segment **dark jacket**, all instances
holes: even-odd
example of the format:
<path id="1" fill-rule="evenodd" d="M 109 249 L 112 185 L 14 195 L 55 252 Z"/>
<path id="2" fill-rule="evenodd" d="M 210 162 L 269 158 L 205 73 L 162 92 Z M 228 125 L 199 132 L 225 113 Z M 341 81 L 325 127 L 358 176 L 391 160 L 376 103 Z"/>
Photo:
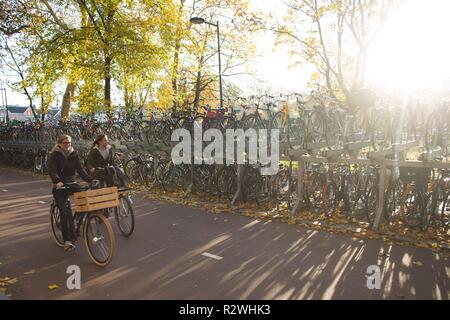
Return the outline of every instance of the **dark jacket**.
<path id="1" fill-rule="evenodd" d="M 113 160 L 113 153 L 112 148 L 109 148 L 109 153 L 107 159 L 105 160 L 100 152 L 97 147 L 93 147 L 90 151 L 88 155 L 87 164 L 87 168 L 89 172 L 90 172 L 92 168 L 103 168 L 107 166 L 112 166 L 114 165 Z"/>
<path id="2" fill-rule="evenodd" d="M 90 173 L 92 168 L 104 168 L 108 166 L 112 166 L 113 167 L 112 171 L 108 169 L 109 171 L 107 172 L 99 170 L 94 171 L 93 176 L 97 179 L 106 183 L 106 186 L 126 187 L 126 176 L 121 166 L 115 164 L 113 158 L 113 151 L 111 146 L 108 150 L 108 155 L 106 159 L 102 155 L 97 147 L 93 147 L 90 151 L 88 155 L 86 166 Z"/>
<path id="3" fill-rule="evenodd" d="M 93 179 L 83 168 L 77 152 L 72 149 L 68 152 L 67 156 L 64 151 L 57 145 L 52 149 L 50 156 L 48 164 L 49 164 L 49 173 L 53 183 L 64 182 L 62 183 L 74 182 L 76 173 L 78 173 L 81 178 L 90 183 Z"/>

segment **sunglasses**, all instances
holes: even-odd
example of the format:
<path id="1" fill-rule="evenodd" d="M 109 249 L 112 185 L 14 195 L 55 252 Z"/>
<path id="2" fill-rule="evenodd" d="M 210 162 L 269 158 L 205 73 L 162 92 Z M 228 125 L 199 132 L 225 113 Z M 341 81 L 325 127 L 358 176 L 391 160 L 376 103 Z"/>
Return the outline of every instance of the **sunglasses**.
<path id="1" fill-rule="evenodd" d="M 67 144 L 71 144 L 71 142 L 63 142 L 61 143 L 66 145 Z"/>

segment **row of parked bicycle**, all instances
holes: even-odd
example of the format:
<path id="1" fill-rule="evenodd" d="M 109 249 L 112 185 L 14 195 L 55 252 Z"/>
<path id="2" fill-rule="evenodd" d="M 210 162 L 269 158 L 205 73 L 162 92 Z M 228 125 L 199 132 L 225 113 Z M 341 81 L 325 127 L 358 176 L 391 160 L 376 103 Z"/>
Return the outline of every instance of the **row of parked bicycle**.
<path id="1" fill-rule="evenodd" d="M 62 133 L 71 135 L 75 140 L 82 139 L 88 140 L 100 133 L 107 133 L 112 140 L 143 141 L 152 144 L 157 143 L 169 145 L 173 131 L 178 128 L 192 129 L 196 121 L 204 130 L 214 128 L 221 130 L 241 128 L 245 130 L 250 128 L 259 129 L 280 129 L 280 141 L 286 148 L 305 147 L 309 144 L 319 142 L 324 143 L 326 149 L 340 149 L 345 143 L 357 141 L 371 141 L 371 150 L 382 150 L 388 148 L 393 144 L 416 140 L 423 149 L 429 152 L 440 147 L 444 155 L 447 156 L 447 145 L 450 123 L 449 105 L 443 102 L 431 106 L 418 103 L 409 103 L 400 108 L 395 108 L 388 105 L 380 106 L 358 102 L 343 104 L 336 100 L 313 94 L 307 98 L 298 94 L 282 97 L 260 96 L 247 99 L 241 98 L 235 101 L 233 105 L 224 109 L 215 109 L 205 106 L 187 111 L 168 112 L 154 111 L 144 118 L 142 114 L 124 118 L 110 117 L 108 121 L 100 122 L 93 117 L 79 118 L 74 120 L 44 123 L 22 123 L 0 126 L 0 140 L 17 141 L 27 140 L 40 141 L 53 141 Z"/>
<path id="2" fill-rule="evenodd" d="M 302 208 L 314 214 L 328 216 L 343 215 L 355 221 L 367 222 L 373 224 L 379 198 L 380 169 L 378 165 L 359 164 L 343 165 L 320 163 L 308 163 L 303 177 Z M 389 167 L 382 216 L 384 223 L 403 222 L 409 227 L 424 231 L 428 229 L 446 232 L 450 226 L 450 204 L 449 199 L 450 169 L 438 169 Z M 116 153 L 115 158 L 117 164 L 122 166 L 130 182 L 144 185 L 150 188 L 158 186 L 169 192 L 179 191 L 188 197 L 190 192 L 199 192 L 211 195 L 219 195 L 230 201 L 236 194 L 238 187 L 238 165 L 230 165 L 174 165 L 170 157 L 163 154 L 138 153 L 130 150 L 126 154 Z M 298 169 L 296 161 L 283 161 L 277 174 L 272 176 L 261 175 L 259 165 L 243 165 L 241 174 L 242 200 L 248 202 L 254 202 L 263 207 L 277 208 L 283 204 L 291 208 L 297 200 Z M 46 173 L 46 168 L 49 149 L 37 147 L 14 145 L 0 147 L 0 165 L 32 169 L 37 172 Z M 88 150 L 79 150 L 83 158 Z"/>
<path id="3" fill-rule="evenodd" d="M 2 141 L 27 141 L 31 144 L 3 145 L 0 150 L 0 164 L 33 169 L 39 172 L 45 172 L 49 149 L 42 143 L 52 143 L 60 133 L 70 134 L 74 141 L 92 141 L 98 133 L 106 133 L 112 141 L 142 141 L 146 145 L 169 144 L 173 130 L 183 128 L 192 131 L 195 123 L 200 124 L 203 130 L 214 128 L 221 130 L 241 128 L 270 129 L 280 129 L 280 142 L 287 148 L 306 148 L 313 143 L 323 143 L 322 151 L 341 148 L 345 142 L 369 141 L 368 151 L 384 150 L 393 144 L 414 140 L 418 142 L 420 151 L 429 152 L 441 149 L 441 158 L 447 157 L 447 142 L 450 117 L 447 104 L 441 103 L 433 107 L 425 108 L 419 104 L 411 104 L 401 108 L 379 107 L 356 102 L 345 106 L 334 100 L 315 95 L 306 99 L 298 94 L 288 97 L 276 97 L 263 96 L 235 101 L 236 108 L 212 110 L 208 107 L 186 113 L 153 113 L 146 120 L 139 116 L 118 120 L 111 119 L 103 124 L 90 118 L 80 118 L 74 121 L 56 123 L 8 125 L 0 127 L 0 147 Z M 374 164 L 357 164 L 345 165 L 308 163 L 303 179 L 302 207 L 313 213 L 329 216 L 342 214 L 358 221 L 373 223 L 379 197 L 380 167 Z M 411 228 L 447 230 L 449 226 L 449 170 L 437 169 L 412 169 L 393 167 L 388 169 L 388 182 L 386 186 L 383 209 L 383 222 L 402 221 Z M 230 200 L 236 195 L 238 182 L 238 168 L 237 164 L 225 165 L 174 165 L 169 154 L 148 152 L 129 148 L 124 157 L 117 156 L 117 160 L 123 167 L 130 181 L 150 187 L 159 186 L 167 191 L 198 192 L 220 195 Z M 243 165 L 241 178 L 242 200 L 275 207 L 284 204 L 291 206 L 297 201 L 297 162 L 291 159 L 281 162 L 278 174 L 271 176 L 260 175 L 261 165 Z M 83 154 L 86 150 L 79 150 Z"/>

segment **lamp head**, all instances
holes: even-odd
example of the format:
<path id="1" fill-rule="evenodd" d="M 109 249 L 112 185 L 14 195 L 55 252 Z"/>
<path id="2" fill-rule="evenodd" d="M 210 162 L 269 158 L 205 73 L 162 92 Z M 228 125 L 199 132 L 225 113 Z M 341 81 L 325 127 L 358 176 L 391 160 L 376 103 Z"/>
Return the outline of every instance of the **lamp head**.
<path id="1" fill-rule="evenodd" d="M 200 17 L 192 17 L 191 19 L 190 17 L 190 22 L 193 24 L 201 24 L 205 23 L 205 19 L 204 19 Z"/>

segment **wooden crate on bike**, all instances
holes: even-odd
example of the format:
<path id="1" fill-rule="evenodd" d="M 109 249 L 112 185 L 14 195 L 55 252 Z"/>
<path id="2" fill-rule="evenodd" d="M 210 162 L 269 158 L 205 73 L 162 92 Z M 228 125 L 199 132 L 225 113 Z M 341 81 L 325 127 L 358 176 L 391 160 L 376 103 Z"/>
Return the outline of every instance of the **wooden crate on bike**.
<path id="1" fill-rule="evenodd" d="M 74 193 L 74 212 L 87 212 L 99 210 L 116 207 L 119 205 L 118 195 L 118 191 L 117 187 L 108 187 L 110 188 L 105 188 L 90 190 Z"/>

